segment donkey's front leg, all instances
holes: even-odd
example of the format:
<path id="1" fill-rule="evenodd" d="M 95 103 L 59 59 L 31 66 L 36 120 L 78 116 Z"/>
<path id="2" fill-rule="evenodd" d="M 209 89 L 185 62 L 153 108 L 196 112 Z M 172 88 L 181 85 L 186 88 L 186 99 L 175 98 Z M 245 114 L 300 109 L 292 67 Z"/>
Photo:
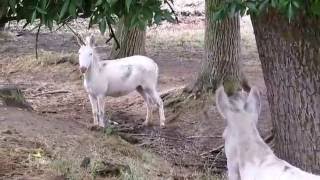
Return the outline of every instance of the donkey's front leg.
<path id="1" fill-rule="evenodd" d="M 97 100 L 98 104 L 97 102 L 98 106 L 98 116 L 99 126 L 104 127 L 106 126 L 105 113 L 104 107 L 105 108 L 104 96 L 98 96 Z"/>
<path id="2" fill-rule="evenodd" d="M 97 126 L 99 125 L 98 109 L 98 104 L 97 99 L 96 97 L 89 94 L 89 99 L 91 104 L 93 117 L 94 121 L 94 125 L 98 125 Z"/>

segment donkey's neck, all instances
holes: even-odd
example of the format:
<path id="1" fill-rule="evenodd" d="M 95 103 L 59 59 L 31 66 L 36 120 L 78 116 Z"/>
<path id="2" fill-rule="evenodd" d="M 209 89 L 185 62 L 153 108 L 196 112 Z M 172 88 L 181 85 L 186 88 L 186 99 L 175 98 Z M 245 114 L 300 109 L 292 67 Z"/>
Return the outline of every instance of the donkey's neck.
<path id="1" fill-rule="evenodd" d="M 100 62 L 99 64 L 100 59 L 98 55 L 94 51 L 93 56 L 92 62 L 84 76 L 87 81 L 89 81 L 98 76 L 100 67 Z"/>
<path id="2" fill-rule="evenodd" d="M 267 155 L 273 154 L 273 152 L 268 145 L 267 145 L 259 134 L 258 129 L 254 126 L 256 125 L 250 124 L 251 128 L 238 128 L 238 130 L 236 130 L 235 138 L 237 138 L 240 156 L 243 161 L 253 161 L 258 160 L 263 158 Z"/>

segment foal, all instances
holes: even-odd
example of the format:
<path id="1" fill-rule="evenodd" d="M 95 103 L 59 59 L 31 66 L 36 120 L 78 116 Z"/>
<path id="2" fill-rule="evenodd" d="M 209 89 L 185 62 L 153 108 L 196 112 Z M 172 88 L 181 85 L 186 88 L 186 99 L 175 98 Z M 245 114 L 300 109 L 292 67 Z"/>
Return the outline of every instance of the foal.
<path id="1" fill-rule="evenodd" d="M 221 86 L 216 92 L 216 102 L 219 112 L 227 120 L 227 126 L 223 134 L 225 141 L 225 151 L 227 159 L 228 175 L 229 180 L 320 180 L 320 176 L 313 175 L 291 165 L 285 161 L 276 157 L 271 149 L 263 140 L 259 134 L 257 127 L 258 116 L 260 112 L 261 105 L 260 96 L 258 90 L 254 88 L 252 88 L 249 94 L 239 93 L 234 95 L 229 98 Z"/>
<path id="2" fill-rule="evenodd" d="M 144 125 L 149 125 L 152 112 L 152 105 L 156 104 L 159 109 L 160 121 L 160 126 L 165 127 L 165 120 L 163 102 L 156 89 L 158 78 L 158 66 L 152 59 L 142 56 L 135 56 L 114 60 L 101 61 L 95 50 L 94 43 L 94 38 L 92 35 L 86 38 L 86 42 L 79 48 L 79 60 L 80 70 L 84 75 L 84 86 L 89 96 L 92 107 L 93 116 L 94 120 L 94 124 L 103 127 L 106 125 L 104 107 L 105 104 L 103 98 L 107 96 L 117 97 L 125 95 L 135 90 L 142 96 L 147 105 L 147 113 Z"/>

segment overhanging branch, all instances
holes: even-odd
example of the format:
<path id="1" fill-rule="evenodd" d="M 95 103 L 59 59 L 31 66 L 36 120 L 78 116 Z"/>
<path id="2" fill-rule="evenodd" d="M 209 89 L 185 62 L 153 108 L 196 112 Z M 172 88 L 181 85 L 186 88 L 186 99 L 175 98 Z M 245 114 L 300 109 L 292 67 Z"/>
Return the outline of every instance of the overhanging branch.
<path id="1" fill-rule="evenodd" d="M 116 43 L 116 49 L 117 51 L 120 47 L 120 44 L 117 38 L 111 25 L 111 23 L 109 19 L 107 17 L 107 22 L 109 30 L 110 31 L 109 38 L 106 42 L 107 43 L 112 39 L 114 39 Z"/>

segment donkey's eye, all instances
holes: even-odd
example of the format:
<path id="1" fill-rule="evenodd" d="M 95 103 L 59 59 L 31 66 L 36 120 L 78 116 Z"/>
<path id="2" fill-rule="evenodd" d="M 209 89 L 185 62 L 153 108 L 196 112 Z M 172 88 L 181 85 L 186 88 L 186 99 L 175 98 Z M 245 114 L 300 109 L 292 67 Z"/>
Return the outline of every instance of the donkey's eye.
<path id="1" fill-rule="evenodd" d="M 91 56 L 92 56 L 92 53 L 88 54 Z"/>

